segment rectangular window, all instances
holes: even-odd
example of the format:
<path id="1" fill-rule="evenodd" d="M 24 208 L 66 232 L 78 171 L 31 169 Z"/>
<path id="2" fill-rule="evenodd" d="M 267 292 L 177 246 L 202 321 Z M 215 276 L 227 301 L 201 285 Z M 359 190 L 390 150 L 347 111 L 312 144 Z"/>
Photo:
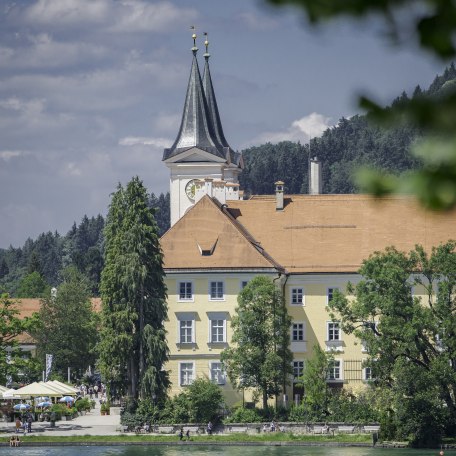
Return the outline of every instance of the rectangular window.
<path id="1" fill-rule="evenodd" d="M 221 281 L 212 281 L 214 282 L 210 282 L 210 299 L 213 300 L 219 300 L 224 298 L 224 283 Z"/>
<path id="2" fill-rule="evenodd" d="M 333 360 L 329 362 L 328 371 L 328 380 L 341 380 L 342 378 L 341 365 L 341 361 L 339 360 Z"/>
<path id="3" fill-rule="evenodd" d="M 193 298 L 193 289 L 192 282 L 180 282 L 179 285 L 179 300 L 192 300 Z"/>
<path id="4" fill-rule="evenodd" d="M 180 335 L 179 342 L 182 343 L 190 343 L 194 342 L 193 337 L 193 328 L 194 320 L 179 320 Z"/>
<path id="5" fill-rule="evenodd" d="M 293 323 L 292 328 L 292 341 L 295 342 L 300 342 L 304 341 L 304 323 Z"/>
<path id="6" fill-rule="evenodd" d="M 303 288 L 292 288 L 291 293 L 291 304 L 294 305 L 302 305 L 303 303 Z"/>
<path id="7" fill-rule="evenodd" d="M 211 381 L 217 384 L 222 385 L 226 383 L 225 375 L 222 364 L 221 362 L 211 362 L 210 365 L 210 377 Z"/>
<path id="8" fill-rule="evenodd" d="M 302 377 L 304 368 L 304 361 L 293 361 L 293 369 L 294 381 L 296 381 L 300 378 Z"/>
<path id="9" fill-rule="evenodd" d="M 341 339 L 340 336 L 340 327 L 339 322 L 328 322 L 328 329 L 327 327 L 328 335 L 328 341 L 338 341 Z"/>
<path id="10" fill-rule="evenodd" d="M 213 343 L 221 343 L 225 342 L 225 320 L 221 319 L 212 319 L 210 322 L 211 327 L 210 325 L 211 334 L 210 341 Z"/>
<path id="11" fill-rule="evenodd" d="M 328 288 L 327 293 L 327 299 L 329 304 L 332 300 L 334 296 L 334 292 L 337 291 L 339 291 L 339 288 L 335 287 L 331 288 Z"/>
<path id="12" fill-rule="evenodd" d="M 192 362 L 188 363 L 180 363 L 180 385 L 182 386 L 189 385 L 193 382 L 194 378 L 194 364 L 195 363 Z"/>
<path id="13" fill-rule="evenodd" d="M 365 367 L 364 370 L 364 380 L 369 381 L 367 380 L 372 380 L 372 371 L 371 367 Z"/>
<path id="14" fill-rule="evenodd" d="M 241 290 L 245 288 L 247 286 L 248 282 L 249 281 L 241 281 Z"/>

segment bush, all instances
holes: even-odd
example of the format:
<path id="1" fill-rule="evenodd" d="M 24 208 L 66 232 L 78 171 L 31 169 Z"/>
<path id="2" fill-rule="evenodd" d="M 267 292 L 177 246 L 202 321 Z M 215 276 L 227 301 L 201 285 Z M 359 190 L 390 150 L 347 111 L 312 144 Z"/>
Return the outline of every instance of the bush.
<path id="1" fill-rule="evenodd" d="M 311 415 L 307 406 L 303 404 L 298 404 L 300 405 L 293 405 L 290 409 L 289 416 L 289 420 L 293 422 L 307 422 L 312 421 L 311 416 Z"/>
<path id="2" fill-rule="evenodd" d="M 138 427 L 142 426 L 143 422 L 141 421 L 140 417 L 136 416 L 136 414 L 128 412 L 124 412 L 121 416 L 121 420 L 120 421 L 122 426 L 127 426 L 129 430 L 133 430 L 137 427 Z"/>
<path id="3" fill-rule="evenodd" d="M 248 409 L 243 407 L 238 407 L 240 408 L 235 408 L 229 416 L 222 421 L 227 424 L 230 423 L 245 423 L 262 422 L 264 419 L 262 411 L 256 408 L 252 409 Z"/>
<path id="4" fill-rule="evenodd" d="M 330 395 L 328 409 L 330 413 L 329 418 L 331 421 L 357 423 L 362 424 L 372 422 L 378 422 L 380 418 L 379 413 L 374 408 L 367 394 L 363 393 L 356 396 L 345 390 L 341 390 Z"/>
<path id="5" fill-rule="evenodd" d="M 55 412 L 61 415 L 65 415 L 67 410 L 68 410 L 68 407 L 64 404 L 56 403 L 58 404 L 53 404 L 50 408 L 50 412 Z"/>
<path id="6" fill-rule="evenodd" d="M 149 399 L 145 399 L 140 401 L 138 406 L 136 410 L 136 415 L 138 419 L 143 423 L 154 423 L 158 421 L 159 417 L 159 410 L 157 406 Z"/>
<path id="7" fill-rule="evenodd" d="M 224 408 L 225 404 L 222 392 L 219 386 L 207 379 L 198 378 L 188 388 L 185 393 L 188 399 L 189 407 L 190 421 L 196 423 L 206 423 L 210 421 L 215 422 L 219 421 L 220 417 L 220 413 Z"/>
<path id="8" fill-rule="evenodd" d="M 82 399 L 78 399 L 75 403 L 75 408 L 76 408 L 78 412 L 83 411 L 90 411 L 91 407 L 91 404 L 89 398 L 80 398 Z"/>
<path id="9" fill-rule="evenodd" d="M 173 424 L 184 423 L 190 422 L 190 406 L 187 395 L 185 393 L 181 393 L 173 398 L 168 398 L 165 403 L 164 408 L 161 414 L 160 418 L 160 422 Z"/>

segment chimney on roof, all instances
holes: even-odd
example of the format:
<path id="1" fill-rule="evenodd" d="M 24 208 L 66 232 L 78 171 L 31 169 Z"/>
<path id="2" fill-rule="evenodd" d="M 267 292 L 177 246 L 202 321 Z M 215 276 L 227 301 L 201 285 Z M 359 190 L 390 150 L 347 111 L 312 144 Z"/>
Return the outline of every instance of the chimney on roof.
<path id="1" fill-rule="evenodd" d="M 321 165 L 321 162 L 315 157 L 310 160 L 310 178 L 309 193 L 312 195 L 317 195 L 322 193 Z"/>
<path id="2" fill-rule="evenodd" d="M 276 211 L 283 210 L 284 206 L 284 182 L 280 181 L 276 181 L 278 182 L 275 182 L 276 204 Z"/>

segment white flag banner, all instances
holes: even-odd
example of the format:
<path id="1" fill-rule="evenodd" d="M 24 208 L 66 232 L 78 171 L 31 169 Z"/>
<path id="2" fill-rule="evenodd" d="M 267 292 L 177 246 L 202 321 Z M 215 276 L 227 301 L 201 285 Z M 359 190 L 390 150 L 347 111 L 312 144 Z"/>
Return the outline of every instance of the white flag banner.
<path id="1" fill-rule="evenodd" d="M 53 355 L 51 354 L 46 354 L 46 366 L 45 377 L 45 381 L 47 381 L 52 367 Z"/>

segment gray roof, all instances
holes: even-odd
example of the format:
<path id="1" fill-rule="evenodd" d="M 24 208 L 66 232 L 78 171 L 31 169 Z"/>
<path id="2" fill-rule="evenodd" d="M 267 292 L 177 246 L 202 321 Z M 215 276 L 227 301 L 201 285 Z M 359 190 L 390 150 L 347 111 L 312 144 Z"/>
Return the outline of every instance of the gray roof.
<path id="1" fill-rule="evenodd" d="M 209 66 L 209 60 L 210 54 L 204 54 L 205 62 L 203 77 L 203 87 L 207 102 L 209 113 L 213 126 L 214 132 L 219 142 L 225 147 L 229 148 L 231 162 L 239 165 L 240 161 L 241 155 L 233 150 L 229 145 L 224 135 L 219 113 L 211 76 Z"/>
<path id="2" fill-rule="evenodd" d="M 164 160 L 174 157 L 194 147 L 201 149 L 227 161 L 229 163 L 239 164 L 241 161 L 241 154 L 233 151 L 228 145 L 223 133 L 212 83 L 210 76 L 207 59 L 206 58 L 207 73 L 208 77 L 205 77 L 206 83 L 206 89 L 209 94 L 209 101 L 206 95 L 205 88 L 202 81 L 196 57 L 197 48 L 193 48 L 193 59 L 181 123 L 177 137 L 171 148 L 164 150 L 163 159 Z"/>

